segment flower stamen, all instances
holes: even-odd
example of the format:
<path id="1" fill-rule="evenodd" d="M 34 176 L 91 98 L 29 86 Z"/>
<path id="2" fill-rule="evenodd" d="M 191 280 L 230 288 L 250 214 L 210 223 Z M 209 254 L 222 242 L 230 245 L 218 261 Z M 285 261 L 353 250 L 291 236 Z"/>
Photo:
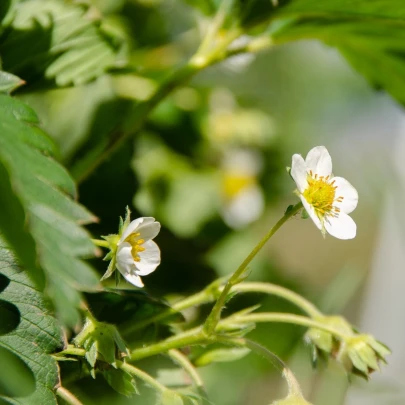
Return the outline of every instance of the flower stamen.
<path id="1" fill-rule="evenodd" d="M 135 262 L 140 262 L 141 260 L 139 253 L 145 251 L 145 247 L 141 245 L 145 243 L 145 239 L 138 239 L 140 235 L 140 233 L 133 233 L 127 237 L 125 241 L 131 244 L 132 247 L 131 252 L 133 258 Z"/>
<path id="2" fill-rule="evenodd" d="M 335 192 L 338 186 L 334 186 L 335 180 L 328 182 L 329 176 L 319 176 L 310 170 L 307 178 L 308 186 L 302 194 L 306 200 L 314 209 L 318 217 L 322 219 L 326 216 L 338 216 L 340 212 L 339 208 L 334 206 L 334 202 L 342 202 L 344 197 L 340 196 L 335 199 Z"/>

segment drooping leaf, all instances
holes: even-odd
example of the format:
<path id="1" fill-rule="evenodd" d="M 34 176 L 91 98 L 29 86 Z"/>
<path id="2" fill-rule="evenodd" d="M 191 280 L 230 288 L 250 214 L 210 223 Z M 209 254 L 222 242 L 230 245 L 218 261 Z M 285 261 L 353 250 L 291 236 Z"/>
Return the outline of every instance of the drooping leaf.
<path id="1" fill-rule="evenodd" d="M 20 3 L 9 31 L 1 46 L 1 55 L 5 69 L 21 77 L 29 84 L 43 78 L 54 80 L 58 86 L 75 85 L 87 82 L 101 75 L 109 69 L 124 65 L 123 52 L 125 42 L 121 34 L 113 27 L 109 27 L 100 20 L 100 15 L 96 9 L 80 4 L 74 4 L 60 0 L 37 0 Z"/>
<path id="2" fill-rule="evenodd" d="M 55 146 L 50 138 L 37 127 L 38 119 L 33 111 L 22 103 L 6 95 L 0 95 L 0 199 L 3 211 L 0 220 L 0 229 L 19 258 L 39 285 L 43 280 L 42 269 L 47 279 L 47 292 L 53 301 L 57 312 L 68 324 L 74 324 L 78 320 L 77 306 L 81 297 L 77 290 L 93 288 L 97 283 L 97 278 L 90 267 L 80 259 L 94 255 L 95 249 L 87 233 L 79 224 L 94 221 L 94 217 L 84 208 L 76 203 L 76 189 L 73 181 L 63 167 L 52 157 L 55 153 Z"/>
<path id="3" fill-rule="evenodd" d="M 36 288 L 26 272 L 19 267 L 15 258 L 0 238 L 0 285 L 0 307 L 8 306 L 15 309 L 19 316 L 17 325 L 9 330 L 4 335 L 0 330 L 0 356 L 1 360 L 0 383 L 0 401 L 4 400 L 8 403 L 22 405 L 32 405 L 37 404 L 50 405 L 57 404 L 54 392 L 55 387 L 59 381 L 57 362 L 49 355 L 62 345 L 62 335 L 61 330 L 56 319 L 50 315 L 49 308 L 44 300 L 43 295 Z M 4 312 L 0 312 L 1 318 L 1 325 L 5 324 Z"/>
<path id="4" fill-rule="evenodd" d="M 330 0 L 295 0 L 291 1 L 279 1 L 279 5 L 272 11 L 271 19 L 276 21 L 270 27 L 270 32 L 276 43 L 302 39 L 318 39 L 331 46 L 336 47 L 355 69 L 369 80 L 373 86 L 384 89 L 400 102 L 405 103 L 405 3 L 401 0 L 360 0 L 352 1 Z"/>

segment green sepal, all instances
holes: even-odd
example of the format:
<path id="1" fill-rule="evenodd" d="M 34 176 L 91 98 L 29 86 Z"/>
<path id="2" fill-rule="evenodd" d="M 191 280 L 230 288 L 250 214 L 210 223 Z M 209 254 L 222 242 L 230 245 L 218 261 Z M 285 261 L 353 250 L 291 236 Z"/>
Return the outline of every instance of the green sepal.
<path id="1" fill-rule="evenodd" d="M 110 262 L 107 268 L 107 270 L 103 276 L 102 275 L 101 281 L 102 281 L 108 278 L 114 273 L 116 266 L 116 260 L 115 255 Z"/>
<path id="2" fill-rule="evenodd" d="M 124 222 L 120 216 L 119 231 L 119 235 L 121 236 L 130 223 L 130 216 L 131 212 L 128 206 L 126 206 L 126 214 Z"/>
<path id="3" fill-rule="evenodd" d="M 86 351 L 85 357 L 88 362 L 92 368 L 94 368 L 97 358 L 97 347 L 96 342 L 93 342 L 90 347 L 90 349 Z"/>
<path id="4" fill-rule="evenodd" d="M 135 394 L 139 394 L 136 385 L 134 378 L 128 373 L 121 369 L 109 368 L 111 369 L 103 370 L 103 374 L 105 378 L 108 383 L 114 390 L 123 395 L 129 397 L 133 396 Z"/>
<path id="5" fill-rule="evenodd" d="M 116 367 L 116 358 L 120 359 L 129 354 L 129 352 L 124 342 L 115 326 L 107 323 L 97 321 L 93 316 L 89 315 L 81 332 L 78 334 L 74 340 L 74 344 L 78 347 L 83 347 L 86 351 L 85 357 L 91 367 L 94 368 L 96 364 L 97 360 L 101 360 L 115 367 Z"/>

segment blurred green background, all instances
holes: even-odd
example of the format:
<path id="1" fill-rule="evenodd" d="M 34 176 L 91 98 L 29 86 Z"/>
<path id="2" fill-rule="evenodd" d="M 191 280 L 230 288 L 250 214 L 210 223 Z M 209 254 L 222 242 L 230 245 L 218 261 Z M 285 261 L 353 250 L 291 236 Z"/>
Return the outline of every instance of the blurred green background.
<path id="1" fill-rule="evenodd" d="M 405 333 L 394 319 L 403 303 L 400 285 L 404 277 L 396 274 L 402 256 L 401 241 L 403 171 L 400 151 L 404 149 L 405 122 L 402 109 L 387 95 L 371 89 L 364 79 L 352 70 L 337 51 L 314 41 L 302 41 L 253 56 L 238 56 L 205 71 L 165 100 L 151 115 L 143 129 L 79 186 L 80 201 L 98 216 L 101 221 L 89 228 L 95 237 L 116 232 L 118 218 L 129 204 L 134 216 L 155 216 L 162 224 L 162 231 L 156 240 L 162 250 L 162 263 L 155 273 L 145 279 L 146 290 L 155 296 L 176 298 L 197 291 L 219 276 L 230 274 L 290 204 L 295 203 L 294 184 L 285 169 L 294 153 L 306 154 L 313 146 L 325 145 L 332 156 L 335 174 L 346 178 L 360 191 L 359 207 L 352 215 L 358 226 L 358 236 L 351 242 L 322 236 L 310 220 L 295 219 L 286 224 L 252 264 L 251 280 L 276 282 L 289 287 L 309 298 L 328 313 L 341 312 L 353 323 L 390 345 L 398 355 L 390 368 L 366 385 L 356 379 L 349 383 L 343 370 L 332 362 L 316 371 L 311 370 L 309 350 L 302 341 L 303 329 L 288 325 L 259 325 L 251 336 L 287 360 L 302 384 L 307 399 L 315 405 L 404 404 L 405 394 L 398 376 L 404 373 L 404 363 L 396 349 Z M 107 75 L 80 87 L 19 94 L 21 98 L 36 110 L 46 131 L 54 137 L 61 149 L 63 162 L 75 174 L 85 162 L 86 152 L 103 143 L 116 127 L 131 116 L 133 102 L 147 99 L 163 76 L 189 56 L 200 40 L 197 25 L 206 23 L 186 2 L 178 0 L 93 0 L 112 27 L 125 33 L 132 40 L 127 55 L 136 72 Z M 220 405 L 265 405 L 285 395 L 285 384 L 269 364 L 252 354 L 235 363 L 222 363 L 201 369 L 213 402 Z M 147 388 L 139 388 L 143 396 L 127 400 L 105 385 L 101 376 L 96 380 L 88 378 L 67 386 L 86 404 L 110 405 L 154 403 L 154 397 Z M 263 309 L 275 311 L 296 310 L 277 298 L 247 295 L 238 297 L 229 306 L 229 310 L 260 302 Z M 141 366 L 155 375 L 158 369 L 174 367 L 163 357 L 142 362 Z M 102 275 L 106 263 L 96 260 L 94 264 Z"/>

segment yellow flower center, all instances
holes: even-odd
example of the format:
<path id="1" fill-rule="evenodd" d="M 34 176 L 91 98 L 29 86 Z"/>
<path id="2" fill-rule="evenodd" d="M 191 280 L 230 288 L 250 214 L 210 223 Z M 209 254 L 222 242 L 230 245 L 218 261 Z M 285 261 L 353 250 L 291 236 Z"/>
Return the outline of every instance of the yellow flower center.
<path id="1" fill-rule="evenodd" d="M 139 251 L 140 253 L 146 249 L 141 245 L 146 241 L 143 239 L 139 239 L 140 233 L 131 233 L 124 241 L 130 243 L 132 247 L 131 252 L 134 261 L 139 262 L 141 259 L 139 255 Z"/>
<path id="2" fill-rule="evenodd" d="M 343 196 L 336 197 L 336 192 L 337 186 L 334 186 L 335 181 L 333 180 L 329 182 L 329 176 L 318 176 L 316 173 L 314 176 L 311 170 L 307 177 L 308 186 L 302 194 L 307 201 L 314 209 L 318 217 L 322 218 L 327 215 L 335 216 L 339 216 L 340 208 L 333 206 L 334 202 L 343 202 Z"/>
<path id="3" fill-rule="evenodd" d="M 254 176 L 231 171 L 228 172 L 226 172 L 223 178 L 223 188 L 226 199 L 231 199 L 238 195 L 242 191 L 249 186 L 256 183 Z"/>

